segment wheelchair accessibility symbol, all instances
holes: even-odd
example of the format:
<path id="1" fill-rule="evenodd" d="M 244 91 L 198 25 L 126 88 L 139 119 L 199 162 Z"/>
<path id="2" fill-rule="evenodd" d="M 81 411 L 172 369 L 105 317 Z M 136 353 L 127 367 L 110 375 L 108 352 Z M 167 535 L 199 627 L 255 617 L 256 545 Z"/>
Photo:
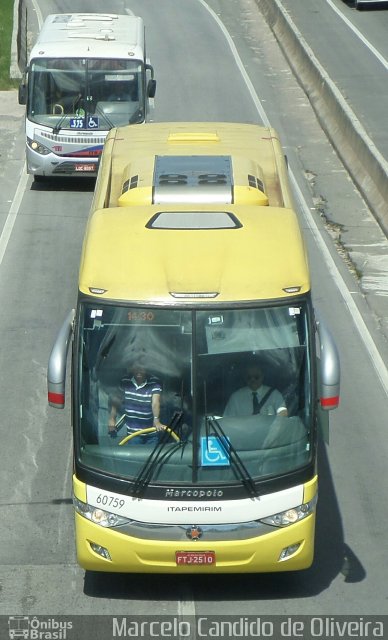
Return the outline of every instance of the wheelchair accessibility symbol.
<path id="1" fill-rule="evenodd" d="M 87 128 L 90 129 L 98 128 L 99 124 L 99 118 L 95 116 L 89 116 L 87 122 Z"/>
<path id="2" fill-rule="evenodd" d="M 201 466 L 230 466 L 229 447 L 229 440 L 226 438 L 220 438 L 216 436 L 201 437 Z"/>

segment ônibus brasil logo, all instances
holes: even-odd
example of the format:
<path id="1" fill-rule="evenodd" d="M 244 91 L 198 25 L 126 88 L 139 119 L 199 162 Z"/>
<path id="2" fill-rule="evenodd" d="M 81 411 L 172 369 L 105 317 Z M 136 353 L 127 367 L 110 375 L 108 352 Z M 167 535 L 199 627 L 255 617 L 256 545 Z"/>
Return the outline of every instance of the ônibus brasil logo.
<path id="1" fill-rule="evenodd" d="M 15 615 L 8 618 L 8 631 L 10 640 L 68 640 L 67 632 L 72 629 L 73 625 L 72 621 L 62 621 L 51 617 L 45 618 L 34 616 Z"/>

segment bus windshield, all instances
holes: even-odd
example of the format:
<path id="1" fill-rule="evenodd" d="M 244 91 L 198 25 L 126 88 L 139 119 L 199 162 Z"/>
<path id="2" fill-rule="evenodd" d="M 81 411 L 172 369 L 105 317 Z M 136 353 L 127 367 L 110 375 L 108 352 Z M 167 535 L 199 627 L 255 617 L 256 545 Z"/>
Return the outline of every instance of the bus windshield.
<path id="1" fill-rule="evenodd" d="M 159 446 L 159 455 L 147 479 L 153 483 L 239 483 L 243 472 L 256 482 L 292 472 L 310 463 L 313 449 L 313 410 L 310 323 L 308 302 L 294 304 L 233 309 L 188 309 L 124 306 L 94 302 L 82 302 L 79 309 L 75 386 L 75 438 L 78 463 L 98 473 L 135 481 Z M 175 434 L 162 431 L 144 433 L 143 428 L 152 429 L 154 416 L 147 406 L 135 402 L 147 402 L 146 387 L 160 398 L 159 414 L 160 424 L 171 427 Z M 138 381 L 136 369 L 141 366 L 143 378 Z"/>
<path id="2" fill-rule="evenodd" d="M 53 59 L 31 60 L 29 72 L 29 97 L 27 105 L 27 118 L 38 124 L 48 126 L 58 131 L 64 128 L 68 129 L 109 130 L 111 127 L 143 122 L 145 117 L 144 90 L 144 69 L 141 61 L 133 60 L 64 58 Z"/>

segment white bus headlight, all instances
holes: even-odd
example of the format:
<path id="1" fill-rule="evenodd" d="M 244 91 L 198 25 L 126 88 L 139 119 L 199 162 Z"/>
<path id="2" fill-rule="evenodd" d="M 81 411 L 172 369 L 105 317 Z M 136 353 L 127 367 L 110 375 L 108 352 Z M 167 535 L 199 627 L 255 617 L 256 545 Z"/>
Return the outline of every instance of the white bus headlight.
<path id="1" fill-rule="evenodd" d="M 130 520 L 116 514 L 106 511 L 83 502 L 74 496 L 73 497 L 73 502 L 76 512 L 92 522 L 104 527 L 114 527 L 125 524 L 129 524 Z"/>
<path id="2" fill-rule="evenodd" d="M 261 522 L 278 527 L 285 527 L 295 523 L 305 518 L 314 512 L 317 501 L 317 494 L 312 500 L 301 505 L 267 517 L 260 520 Z"/>
<path id="3" fill-rule="evenodd" d="M 40 143 L 27 137 L 27 143 L 30 148 L 35 152 L 41 155 L 47 155 L 52 152 L 49 149 Z"/>

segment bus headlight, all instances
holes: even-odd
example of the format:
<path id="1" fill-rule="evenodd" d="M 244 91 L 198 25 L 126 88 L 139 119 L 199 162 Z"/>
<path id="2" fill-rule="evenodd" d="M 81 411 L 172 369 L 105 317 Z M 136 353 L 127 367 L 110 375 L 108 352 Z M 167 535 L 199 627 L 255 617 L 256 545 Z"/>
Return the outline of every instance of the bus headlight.
<path id="1" fill-rule="evenodd" d="M 118 515 L 101 509 L 101 508 L 90 505 L 81 501 L 73 495 L 73 504 L 76 512 L 92 522 L 103 527 L 114 527 L 129 523 L 131 520 Z"/>
<path id="2" fill-rule="evenodd" d="M 47 155 L 52 152 L 49 149 L 40 143 L 27 137 L 27 143 L 30 148 L 35 152 L 41 155 Z"/>
<path id="3" fill-rule="evenodd" d="M 317 501 L 317 494 L 312 500 L 297 507 L 289 509 L 284 511 L 262 519 L 259 521 L 278 527 L 286 527 L 299 521 L 309 516 L 315 509 Z"/>

